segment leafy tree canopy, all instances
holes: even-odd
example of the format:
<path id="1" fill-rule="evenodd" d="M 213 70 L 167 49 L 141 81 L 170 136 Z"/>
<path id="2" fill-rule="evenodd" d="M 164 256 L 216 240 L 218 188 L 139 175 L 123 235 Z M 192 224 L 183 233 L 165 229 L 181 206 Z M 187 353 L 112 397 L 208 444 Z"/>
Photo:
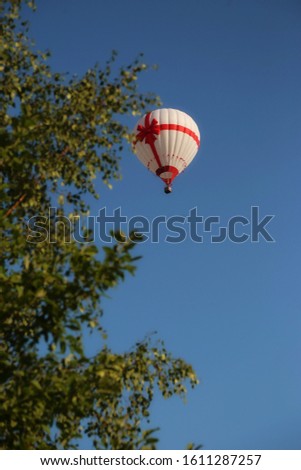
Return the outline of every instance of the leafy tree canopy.
<path id="1" fill-rule="evenodd" d="M 93 182 L 96 176 L 101 176 L 106 185 L 119 176 L 119 160 L 124 144 L 131 141 L 129 129 L 123 124 L 125 115 L 139 114 L 147 108 L 159 103 L 155 95 L 138 93 L 137 78 L 147 67 L 140 57 L 114 75 L 112 65 L 116 58 L 114 52 L 104 67 L 94 66 L 81 77 L 68 77 L 51 69 L 47 62 L 49 54 L 38 53 L 28 36 L 28 24 L 21 19 L 22 1 L 6 0 L 1 2 L 0 77 L 0 223 L 1 238 L 0 267 L 0 448 L 5 449 L 75 449 L 83 435 L 89 436 L 96 449 L 154 449 L 158 438 L 147 424 L 150 406 L 156 389 L 165 397 L 185 394 L 187 380 L 193 387 L 198 382 L 191 366 L 167 352 L 163 343 L 148 338 L 136 344 L 129 353 L 116 354 L 105 345 L 105 335 L 101 325 L 101 297 L 124 278 L 126 273 L 134 274 L 136 257 L 132 253 L 136 237 L 126 238 L 116 234 L 116 243 L 101 250 L 93 243 L 64 242 L 64 225 L 55 223 L 55 217 L 48 217 L 47 224 L 56 235 L 53 243 L 46 239 L 30 244 L 27 220 L 38 214 L 47 214 L 53 200 L 58 198 L 59 214 L 75 218 L 89 209 L 85 199 L 88 194 L 98 197 Z M 82 333 L 87 330 L 99 334 L 99 351 L 90 358 L 85 351 Z"/>

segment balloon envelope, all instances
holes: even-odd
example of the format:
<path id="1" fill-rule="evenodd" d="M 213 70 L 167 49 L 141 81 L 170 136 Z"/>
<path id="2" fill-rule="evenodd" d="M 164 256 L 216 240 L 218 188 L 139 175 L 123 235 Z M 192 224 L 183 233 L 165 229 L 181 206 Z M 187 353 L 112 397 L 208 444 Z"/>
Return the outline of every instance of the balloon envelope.
<path id="1" fill-rule="evenodd" d="M 174 178 L 184 170 L 191 162 L 195 156 L 200 145 L 200 132 L 195 122 L 190 116 L 183 112 L 178 110 L 165 108 L 155 110 L 143 116 L 138 122 L 134 130 L 135 137 L 134 146 L 134 150 L 139 160 L 152 172 L 158 176 L 169 186 Z"/>

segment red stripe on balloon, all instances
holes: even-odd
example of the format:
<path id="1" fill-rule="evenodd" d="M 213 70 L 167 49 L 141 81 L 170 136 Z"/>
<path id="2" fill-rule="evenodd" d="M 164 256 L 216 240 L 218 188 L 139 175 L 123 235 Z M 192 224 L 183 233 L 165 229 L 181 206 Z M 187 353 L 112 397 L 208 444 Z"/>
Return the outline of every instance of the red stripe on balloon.
<path id="1" fill-rule="evenodd" d="M 180 125 L 174 124 L 160 124 L 157 126 L 161 129 L 159 130 L 173 130 L 182 132 L 187 134 L 193 138 L 198 146 L 200 146 L 200 140 L 196 134 L 190 129 L 186 127 Z"/>

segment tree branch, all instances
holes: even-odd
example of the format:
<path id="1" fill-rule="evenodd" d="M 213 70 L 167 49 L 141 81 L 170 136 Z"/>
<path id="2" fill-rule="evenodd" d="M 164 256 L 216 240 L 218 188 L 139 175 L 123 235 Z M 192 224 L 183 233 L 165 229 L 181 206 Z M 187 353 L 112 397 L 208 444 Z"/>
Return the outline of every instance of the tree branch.
<path id="1" fill-rule="evenodd" d="M 26 193 L 23 193 L 11 208 L 5 213 L 4 217 L 8 217 L 22 202 L 25 198 L 26 197 Z"/>

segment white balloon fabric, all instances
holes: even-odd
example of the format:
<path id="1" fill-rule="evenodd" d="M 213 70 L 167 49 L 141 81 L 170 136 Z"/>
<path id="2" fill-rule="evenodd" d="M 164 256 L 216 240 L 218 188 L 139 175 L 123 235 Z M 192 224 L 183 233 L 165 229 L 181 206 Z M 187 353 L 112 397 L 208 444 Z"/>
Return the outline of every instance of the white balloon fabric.
<path id="1" fill-rule="evenodd" d="M 139 160 L 152 172 L 161 178 L 167 186 L 171 190 L 170 186 L 175 177 L 183 171 L 191 162 L 195 156 L 200 145 L 200 133 L 196 124 L 192 118 L 184 112 L 173 109 L 157 109 L 143 116 L 138 122 L 134 130 L 135 137 L 134 146 L 134 150 Z"/>

